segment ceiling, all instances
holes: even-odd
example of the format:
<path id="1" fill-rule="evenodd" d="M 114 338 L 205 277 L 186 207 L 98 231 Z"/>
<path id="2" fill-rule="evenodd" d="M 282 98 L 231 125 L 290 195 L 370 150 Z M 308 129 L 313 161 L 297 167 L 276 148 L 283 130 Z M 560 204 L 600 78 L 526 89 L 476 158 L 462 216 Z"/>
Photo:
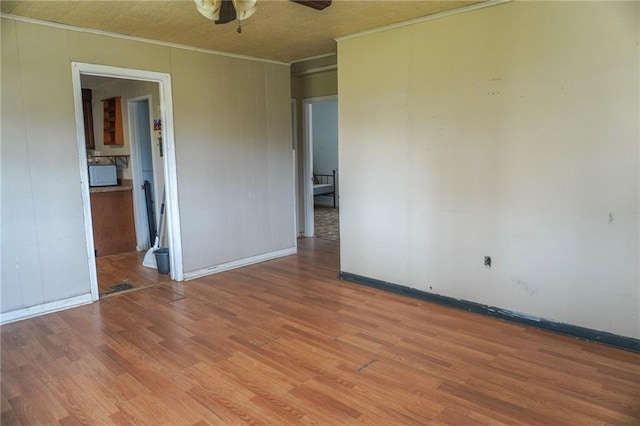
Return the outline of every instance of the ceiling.
<path id="1" fill-rule="evenodd" d="M 218 25 L 200 15 L 192 0 L 164 1 L 151 0 L 129 1 L 98 1 L 94 0 L 74 1 L 1 1 L 2 13 L 173 43 L 290 63 L 306 58 L 336 52 L 334 38 L 457 8 L 485 0 L 437 1 L 409 0 L 395 1 L 375 0 L 371 1 L 351 0 L 334 0 L 332 5 L 322 12 L 284 0 L 258 0 L 257 12 L 242 24 L 242 34 L 237 34 L 237 23 Z"/>

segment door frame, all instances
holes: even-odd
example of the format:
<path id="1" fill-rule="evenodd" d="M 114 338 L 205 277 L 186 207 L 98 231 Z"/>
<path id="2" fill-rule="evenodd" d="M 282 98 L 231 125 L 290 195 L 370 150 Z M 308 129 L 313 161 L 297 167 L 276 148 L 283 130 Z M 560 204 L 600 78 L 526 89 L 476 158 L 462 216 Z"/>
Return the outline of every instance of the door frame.
<path id="1" fill-rule="evenodd" d="M 303 99 L 303 176 L 302 176 L 304 200 L 303 199 L 304 221 L 304 237 L 313 237 L 315 233 L 314 212 L 313 177 L 313 130 L 312 115 L 313 105 L 316 103 L 331 101 L 338 101 L 338 95 L 331 95 L 329 96 L 315 97 Z"/>
<path id="2" fill-rule="evenodd" d="M 87 252 L 92 301 L 98 300 L 99 296 L 95 250 L 88 178 L 88 172 L 82 108 L 81 83 L 81 75 L 90 75 L 113 78 L 153 82 L 159 85 L 164 154 L 163 159 L 165 187 L 166 187 L 167 239 L 170 250 L 170 261 L 171 279 L 178 281 L 184 281 L 183 269 L 177 181 L 177 169 L 175 149 L 171 76 L 167 73 L 149 71 L 78 62 L 72 62 L 72 83 L 75 109 L 79 167 Z"/>
<path id="3" fill-rule="evenodd" d="M 293 97 L 290 101 L 292 129 L 292 145 L 293 167 L 294 189 L 294 234 L 296 237 L 296 247 L 297 245 L 297 238 L 299 235 L 298 231 L 299 201 L 299 192 L 298 165 L 297 154 L 298 150 L 297 145 L 298 138 L 297 131 L 298 133 L 297 116 L 297 100 Z"/>

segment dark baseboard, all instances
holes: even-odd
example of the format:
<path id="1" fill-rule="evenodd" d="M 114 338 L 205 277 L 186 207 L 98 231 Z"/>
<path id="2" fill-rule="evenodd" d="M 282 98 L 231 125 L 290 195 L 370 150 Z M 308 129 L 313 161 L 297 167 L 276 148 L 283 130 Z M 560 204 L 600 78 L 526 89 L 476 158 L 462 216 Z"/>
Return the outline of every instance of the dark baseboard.
<path id="1" fill-rule="evenodd" d="M 569 336 L 618 348 L 640 353 L 640 340 L 611 333 L 549 320 L 543 318 L 526 315 L 505 309 L 490 306 L 455 298 L 435 294 L 379 280 L 341 271 L 339 275 L 340 279 L 354 283 L 395 293 L 430 302 L 504 320 Z"/>

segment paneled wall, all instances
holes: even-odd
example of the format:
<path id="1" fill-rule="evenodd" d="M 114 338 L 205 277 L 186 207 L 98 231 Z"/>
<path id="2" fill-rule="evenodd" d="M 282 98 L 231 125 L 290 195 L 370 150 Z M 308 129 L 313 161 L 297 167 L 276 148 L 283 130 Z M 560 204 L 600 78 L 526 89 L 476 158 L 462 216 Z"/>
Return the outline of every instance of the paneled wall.
<path id="1" fill-rule="evenodd" d="M 341 192 L 341 269 L 350 273 L 523 313 L 636 338 L 640 337 L 640 293 L 639 40 L 639 2 L 512 2 L 338 42 L 338 62 Z M 492 256 L 493 267 L 484 267 L 484 256 Z"/>
<path id="2" fill-rule="evenodd" d="M 174 96 L 174 108 L 185 113 L 176 116 L 176 141 L 190 140 L 189 150 L 179 149 L 179 168 L 190 169 L 179 176 L 180 200 L 191 208 L 181 210 L 181 221 L 196 226 L 183 226 L 182 233 L 184 239 L 193 243 L 183 247 L 185 271 L 192 271 L 245 257 L 262 254 L 295 246 L 294 225 L 294 202 L 289 75 L 286 67 L 269 63 L 242 61 L 236 59 L 176 50 L 172 54 L 174 75 L 184 78 L 173 78 Z"/>
<path id="3" fill-rule="evenodd" d="M 89 272 L 85 240 L 75 116 L 71 78 L 71 62 L 75 61 L 170 73 L 172 78 L 179 200 L 185 272 L 295 247 L 293 211 L 293 168 L 291 157 L 290 83 L 288 66 L 202 53 L 138 41 L 51 27 L 2 18 L 2 220 L 1 312 L 5 313 L 90 293 Z"/>

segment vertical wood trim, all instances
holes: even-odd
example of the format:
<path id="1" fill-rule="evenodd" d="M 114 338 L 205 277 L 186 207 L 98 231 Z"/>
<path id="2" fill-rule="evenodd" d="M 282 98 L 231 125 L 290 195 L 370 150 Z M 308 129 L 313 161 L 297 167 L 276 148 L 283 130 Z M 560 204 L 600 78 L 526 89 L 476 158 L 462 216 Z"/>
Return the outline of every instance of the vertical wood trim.
<path id="1" fill-rule="evenodd" d="M 638 112 L 637 122 L 638 126 L 637 132 L 638 138 L 638 163 L 640 166 L 640 107 L 639 105 Z M 637 265 L 638 289 L 638 294 L 640 294 L 640 250 L 639 248 L 638 253 Z M 637 35 L 638 38 L 636 43 L 637 57 L 640 58 L 640 30 L 638 30 Z M 640 248 L 640 226 L 638 226 L 638 247 Z M 640 6 L 637 9 L 637 21 L 640 22 Z M 638 181 L 640 187 L 640 167 L 638 167 Z M 640 84 L 638 84 L 638 95 L 637 99 L 640 99 Z M 638 297 L 638 308 L 637 312 L 640 312 L 640 297 Z M 638 68 L 638 82 L 640 82 L 640 65 Z M 637 211 L 640 212 L 640 197 L 638 201 Z M 640 330 L 640 315 L 638 315 L 638 330 Z"/>
<path id="2" fill-rule="evenodd" d="M 312 110 L 312 104 L 306 98 L 303 102 L 303 176 L 302 176 L 304 200 L 303 208 L 305 221 L 304 232 L 304 237 L 314 237 L 314 231 L 313 192 L 312 180 L 313 166 L 313 153 L 311 145 L 312 131 L 312 122 L 311 118 Z"/>
<path id="3" fill-rule="evenodd" d="M 293 186 L 294 222 L 294 237 L 297 246 L 298 226 L 298 213 L 299 203 L 298 190 L 299 180 L 297 164 L 297 134 L 298 130 L 297 121 L 297 100 L 293 97 L 290 101 L 291 117 L 292 152 L 293 164 L 293 176 L 294 182 Z"/>
<path id="4" fill-rule="evenodd" d="M 170 74 L 162 73 L 160 83 L 160 99 L 162 123 L 162 136 L 164 151 L 164 162 L 165 188 L 167 188 L 165 211 L 167 213 L 167 225 L 170 249 L 170 256 L 171 278 L 177 281 L 183 281 L 183 266 L 178 196 L 176 158 L 173 113 L 173 103 L 171 87 L 171 78 Z"/>
<path id="5" fill-rule="evenodd" d="M 81 64 L 72 61 L 72 81 L 76 122 L 76 130 L 78 149 L 78 156 L 81 182 L 81 191 L 85 229 L 85 236 L 87 252 L 87 259 L 89 270 L 89 274 L 92 302 L 99 299 L 97 275 L 97 271 L 95 259 L 95 248 L 93 236 L 93 226 L 88 179 L 86 144 L 83 126 L 84 126 L 84 120 L 82 116 L 82 100 L 80 70 Z"/>

